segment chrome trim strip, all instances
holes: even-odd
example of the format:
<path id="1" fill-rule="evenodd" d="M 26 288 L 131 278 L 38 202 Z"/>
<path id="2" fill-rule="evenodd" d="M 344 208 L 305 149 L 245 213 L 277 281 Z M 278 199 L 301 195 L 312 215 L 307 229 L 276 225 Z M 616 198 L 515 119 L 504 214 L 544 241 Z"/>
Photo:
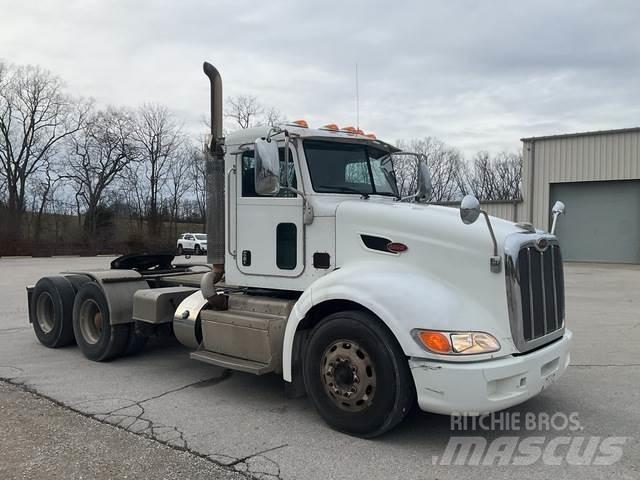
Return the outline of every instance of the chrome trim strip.
<path id="1" fill-rule="evenodd" d="M 547 313 L 546 311 L 547 307 L 546 303 L 545 278 L 544 255 L 545 251 L 540 251 L 540 261 L 541 281 L 543 316 L 544 335 L 548 334 L 547 323 Z"/>
<path id="2" fill-rule="evenodd" d="M 560 320 L 557 316 L 561 313 L 558 310 L 558 294 L 556 280 L 556 250 L 552 244 L 551 246 L 551 270 L 553 281 L 553 304 L 554 312 L 556 312 L 555 318 L 555 322 L 556 330 L 560 325 Z"/>

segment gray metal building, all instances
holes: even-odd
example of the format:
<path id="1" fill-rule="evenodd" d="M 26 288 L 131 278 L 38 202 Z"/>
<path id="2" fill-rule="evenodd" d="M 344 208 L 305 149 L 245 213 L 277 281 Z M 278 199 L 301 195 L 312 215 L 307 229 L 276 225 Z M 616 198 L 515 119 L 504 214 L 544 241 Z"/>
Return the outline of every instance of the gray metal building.
<path id="1" fill-rule="evenodd" d="M 564 259 L 572 261 L 595 261 L 640 264 L 640 128 L 622 129 L 537 137 L 523 138 L 523 201 L 518 207 L 518 218 L 548 230 L 550 226 L 550 208 L 557 199 L 565 202 L 567 215 L 560 219 L 557 229 L 557 233 L 562 242 Z"/>

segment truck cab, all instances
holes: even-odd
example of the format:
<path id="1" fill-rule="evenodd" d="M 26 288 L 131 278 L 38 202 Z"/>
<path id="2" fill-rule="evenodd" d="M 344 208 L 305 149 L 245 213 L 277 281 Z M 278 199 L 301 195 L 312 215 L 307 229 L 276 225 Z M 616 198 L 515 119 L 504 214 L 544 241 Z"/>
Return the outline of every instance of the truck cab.
<path id="1" fill-rule="evenodd" d="M 166 257 L 116 259 L 108 272 L 69 272 L 53 280 L 46 277 L 29 291 L 30 319 L 42 344 L 56 347 L 74 338 L 87 358 L 100 361 L 115 358 L 144 342 L 139 340 L 167 325 L 182 344 L 190 348 L 192 359 L 257 375 L 276 374 L 283 377 L 289 395 L 307 395 L 323 419 L 333 428 L 360 437 L 375 437 L 398 425 L 416 402 L 424 412 L 475 415 L 497 411 L 524 402 L 552 384 L 569 366 L 571 333 L 565 326 L 563 263 L 557 236 L 524 223 L 516 224 L 486 215 L 475 198 L 467 195 L 458 209 L 428 204 L 430 177 L 423 157 L 405 152 L 355 128 L 329 125 L 312 130 L 303 120 L 280 126 L 247 129 L 222 137 L 222 87 L 220 74 L 210 63 L 204 65 L 211 84 L 212 126 L 207 146 L 207 252 L 210 271 L 195 271 Z M 398 178 L 412 178 L 415 194 L 405 198 L 399 196 Z M 400 166 L 413 168 L 412 175 L 397 175 Z M 47 307 L 48 299 L 60 300 L 58 311 Z M 554 206 L 554 225 L 563 208 Z"/>

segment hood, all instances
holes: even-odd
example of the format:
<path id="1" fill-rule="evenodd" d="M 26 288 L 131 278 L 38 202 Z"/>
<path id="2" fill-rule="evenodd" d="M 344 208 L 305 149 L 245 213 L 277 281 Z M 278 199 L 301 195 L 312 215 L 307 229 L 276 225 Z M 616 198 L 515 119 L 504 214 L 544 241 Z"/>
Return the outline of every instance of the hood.
<path id="1" fill-rule="evenodd" d="M 496 335 L 503 344 L 511 342 L 508 313 L 504 259 L 500 273 L 491 272 L 490 259 L 493 254 L 493 243 L 484 218 L 479 218 L 474 224 L 466 225 L 461 221 L 458 209 L 431 205 L 396 203 L 381 203 L 369 201 L 345 201 L 336 208 L 336 266 L 345 270 L 375 262 L 379 273 L 373 281 L 398 283 L 400 278 L 412 279 L 405 288 L 423 288 L 418 285 L 432 285 L 434 289 L 450 292 L 447 297 L 451 303 L 449 312 L 457 312 L 453 317 L 433 319 L 427 319 L 430 325 L 439 325 L 445 330 L 468 329 L 470 324 Z M 498 245 L 498 253 L 503 259 L 505 240 L 510 234 L 523 231 L 510 222 L 491 217 Z M 386 245 L 386 240 L 403 243 L 407 246 L 407 250 L 396 254 L 367 247 L 362 238 L 363 234 L 382 238 L 378 245 Z M 435 292 L 428 292 L 423 298 L 428 298 Z"/>
<path id="2" fill-rule="evenodd" d="M 488 270 L 489 258 L 493 253 L 493 243 L 483 215 L 473 224 L 467 225 L 461 221 L 458 208 L 447 207 L 425 204 L 399 203 L 385 203 L 360 200 L 342 202 L 336 209 L 336 222 L 342 224 L 337 231 L 356 230 L 363 234 L 384 236 L 392 241 L 406 243 L 409 248 L 408 252 L 415 248 L 427 249 L 433 252 L 438 251 L 457 252 L 462 255 L 478 256 L 486 260 Z M 490 217 L 498 245 L 498 255 L 503 256 L 505 239 L 510 234 L 524 231 L 513 223 L 496 217 Z"/>

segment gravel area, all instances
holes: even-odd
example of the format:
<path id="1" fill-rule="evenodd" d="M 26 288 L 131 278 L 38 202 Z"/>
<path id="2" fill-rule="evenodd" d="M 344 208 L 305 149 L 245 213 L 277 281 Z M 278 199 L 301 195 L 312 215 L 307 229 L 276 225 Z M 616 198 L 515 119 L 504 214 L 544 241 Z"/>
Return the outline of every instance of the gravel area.
<path id="1" fill-rule="evenodd" d="M 17 386 L 0 381 L 0 476 L 3 480 L 16 479 L 101 479 L 121 478 L 134 479 L 247 479 L 244 475 L 230 471 L 191 453 L 174 449 L 154 441 L 102 423 L 62 407 L 51 401 L 33 394 Z"/>

